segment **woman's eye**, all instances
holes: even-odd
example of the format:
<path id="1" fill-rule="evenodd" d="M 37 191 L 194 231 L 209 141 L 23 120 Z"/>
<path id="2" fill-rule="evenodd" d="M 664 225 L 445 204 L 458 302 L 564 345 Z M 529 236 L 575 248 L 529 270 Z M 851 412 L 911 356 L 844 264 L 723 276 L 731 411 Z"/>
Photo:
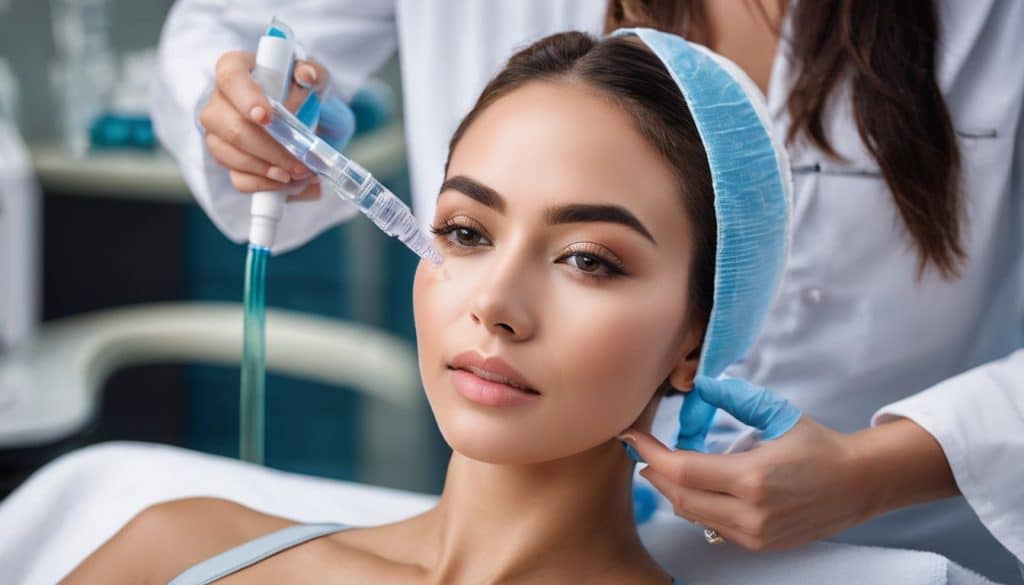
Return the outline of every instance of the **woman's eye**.
<path id="1" fill-rule="evenodd" d="M 621 265 L 614 261 L 606 259 L 597 254 L 581 252 L 571 252 L 560 258 L 561 261 L 575 269 L 588 278 L 597 279 L 610 278 L 626 274 Z"/>
<path id="2" fill-rule="evenodd" d="M 431 230 L 434 234 L 443 237 L 448 245 L 466 248 L 471 248 L 489 245 L 492 243 L 483 234 L 479 229 L 450 221 L 440 226 L 432 227 Z"/>
<path id="3" fill-rule="evenodd" d="M 458 227 L 448 234 L 449 239 L 463 246 L 474 246 L 479 245 L 484 238 L 479 232 L 470 228 Z"/>
<path id="4" fill-rule="evenodd" d="M 602 260 L 593 256 L 585 254 L 574 254 L 567 258 L 567 262 L 571 265 L 584 272 L 593 273 L 603 269 L 607 269 Z"/>

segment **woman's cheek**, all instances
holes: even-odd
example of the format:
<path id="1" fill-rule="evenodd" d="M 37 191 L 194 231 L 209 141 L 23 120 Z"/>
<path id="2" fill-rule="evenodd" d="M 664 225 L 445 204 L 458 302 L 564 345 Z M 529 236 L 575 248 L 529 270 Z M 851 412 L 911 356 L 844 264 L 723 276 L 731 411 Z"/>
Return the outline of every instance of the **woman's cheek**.
<path id="1" fill-rule="evenodd" d="M 445 276 L 445 265 L 437 267 L 425 261 L 421 261 L 415 274 L 413 286 L 413 301 L 414 319 L 417 341 L 417 350 L 421 375 L 426 386 L 429 377 L 441 360 L 442 351 L 440 333 L 443 329 L 446 317 L 443 304 L 445 298 L 441 291 L 449 279 Z"/>
<path id="2" fill-rule="evenodd" d="M 462 350 L 468 342 L 460 337 L 460 332 L 465 333 L 458 325 L 470 300 L 473 283 L 472 274 L 467 272 L 466 264 L 461 258 L 449 259 L 439 267 L 421 260 L 415 275 L 413 286 L 413 304 L 419 366 L 424 387 L 430 390 L 433 379 L 447 374 L 443 362 L 447 352 Z"/>
<path id="3" fill-rule="evenodd" d="M 673 326 L 681 317 L 675 303 L 665 304 L 656 301 L 656 295 L 646 291 L 642 294 L 586 296 L 578 293 L 566 299 L 568 309 L 560 312 L 567 317 L 555 330 L 561 332 L 555 342 L 565 378 L 561 382 L 564 387 L 576 389 L 572 397 L 578 408 L 589 410 L 591 421 L 606 419 L 612 425 L 624 420 L 629 424 L 643 411 L 655 390 L 671 370 L 672 357 L 678 353 L 678 348 L 671 347 L 677 336 Z M 635 302 L 645 298 L 652 302 Z"/>
<path id="4" fill-rule="evenodd" d="M 415 273 L 413 287 L 413 301 L 414 317 L 418 331 L 421 325 L 430 326 L 443 319 L 451 312 L 452 308 L 464 303 L 466 299 L 462 298 L 470 288 L 464 273 L 465 269 L 459 261 L 447 260 L 443 265 L 437 266 L 425 261 L 420 262 Z M 439 340 L 434 337 L 424 337 L 432 341 L 419 349 L 429 349 L 436 345 Z"/>
<path id="5" fill-rule="evenodd" d="M 414 320 L 417 336 L 417 343 L 420 354 L 429 347 L 422 342 L 430 337 L 427 333 L 431 323 L 429 318 L 434 312 L 430 310 L 431 298 L 431 290 L 436 276 L 433 272 L 437 269 L 426 266 L 426 262 L 420 261 L 414 276 L 413 289 L 413 304 Z"/>

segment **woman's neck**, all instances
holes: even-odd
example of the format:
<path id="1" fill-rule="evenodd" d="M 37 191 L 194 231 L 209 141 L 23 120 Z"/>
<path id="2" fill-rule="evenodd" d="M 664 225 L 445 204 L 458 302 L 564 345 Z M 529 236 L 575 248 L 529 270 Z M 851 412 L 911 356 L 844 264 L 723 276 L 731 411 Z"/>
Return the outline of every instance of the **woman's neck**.
<path id="1" fill-rule="evenodd" d="M 431 534 L 423 560 L 436 582 L 499 582 L 529 576 L 540 582 L 561 582 L 560 577 L 594 577 L 611 572 L 635 569 L 655 575 L 662 574 L 640 541 L 634 524 L 631 496 L 632 463 L 618 443 L 611 441 L 593 449 L 561 460 L 533 465 L 501 465 L 485 463 L 454 453 L 450 462 L 444 490 L 437 506 L 421 518 L 423 534 Z"/>

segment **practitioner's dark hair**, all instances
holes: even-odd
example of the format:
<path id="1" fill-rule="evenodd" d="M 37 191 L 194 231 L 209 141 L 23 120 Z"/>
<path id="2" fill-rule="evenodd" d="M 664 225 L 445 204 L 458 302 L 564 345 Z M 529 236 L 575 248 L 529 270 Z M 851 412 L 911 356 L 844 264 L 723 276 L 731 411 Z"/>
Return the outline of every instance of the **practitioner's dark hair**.
<path id="1" fill-rule="evenodd" d="M 936 0 L 778 0 L 780 12 L 791 9 L 792 36 L 781 39 L 797 63 L 797 75 L 786 102 L 791 121 L 787 142 L 802 134 L 826 153 L 841 160 L 828 138 L 823 120 L 830 101 L 843 80 L 849 79 L 854 118 L 862 141 L 879 166 L 919 256 L 918 276 L 931 264 L 948 280 L 956 277 L 965 258 L 962 235 L 965 212 L 961 189 L 960 149 L 950 115 L 936 79 L 936 54 L 939 44 Z M 706 45 L 714 45 L 703 10 L 704 0 L 610 0 L 604 27 L 609 31 L 622 27 L 642 26 L 665 30 Z M 751 1 L 752 7 L 768 20 L 763 6 Z"/>

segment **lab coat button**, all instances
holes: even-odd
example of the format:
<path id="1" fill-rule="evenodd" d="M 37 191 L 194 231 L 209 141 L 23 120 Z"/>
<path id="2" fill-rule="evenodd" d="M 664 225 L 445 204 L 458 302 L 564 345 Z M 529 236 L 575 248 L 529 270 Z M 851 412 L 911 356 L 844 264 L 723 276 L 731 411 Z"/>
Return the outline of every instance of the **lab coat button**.
<path id="1" fill-rule="evenodd" d="M 816 305 L 821 303 L 824 297 L 824 292 L 821 288 L 815 287 L 811 287 L 804 290 L 804 298 L 807 302 L 811 304 Z"/>

